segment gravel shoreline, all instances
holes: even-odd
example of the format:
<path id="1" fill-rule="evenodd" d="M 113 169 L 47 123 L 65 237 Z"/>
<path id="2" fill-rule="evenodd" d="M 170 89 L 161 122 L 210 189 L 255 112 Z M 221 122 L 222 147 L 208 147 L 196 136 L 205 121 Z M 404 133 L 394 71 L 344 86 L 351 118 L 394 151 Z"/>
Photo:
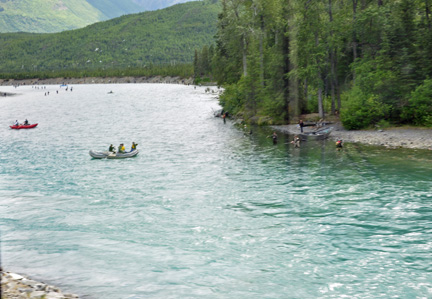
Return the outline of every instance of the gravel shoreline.
<path id="1" fill-rule="evenodd" d="M 341 123 L 330 124 L 334 129 L 330 135 L 329 138 L 333 140 L 338 140 L 342 139 L 344 143 L 360 143 L 369 145 L 382 146 L 388 148 L 398 148 L 423 149 L 432 150 L 432 129 L 424 128 L 392 128 L 381 130 L 359 130 L 351 131 L 344 129 Z M 297 125 L 282 125 L 278 126 L 272 126 L 273 129 L 280 132 L 288 134 L 299 134 L 300 130 Z M 305 132 L 314 130 L 313 127 L 304 127 Z"/>
<path id="2" fill-rule="evenodd" d="M 166 76 L 156 76 L 152 77 L 104 77 L 106 78 L 98 77 L 68 78 L 53 78 L 41 79 L 37 78 L 29 79 L 16 80 L 12 79 L 0 79 L 0 86 L 28 85 L 50 85 L 73 84 L 112 84 L 135 83 L 156 83 L 179 84 L 184 84 L 189 85 L 193 84 L 193 78 L 185 78 Z"/>

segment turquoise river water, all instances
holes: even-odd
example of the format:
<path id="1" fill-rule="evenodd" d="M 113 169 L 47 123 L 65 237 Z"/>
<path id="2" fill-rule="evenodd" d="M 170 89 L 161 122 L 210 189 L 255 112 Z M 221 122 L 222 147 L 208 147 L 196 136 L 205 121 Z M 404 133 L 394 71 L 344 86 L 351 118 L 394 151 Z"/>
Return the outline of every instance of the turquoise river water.
<path id="1" fill-rule="evenodd" d="M 280 136 L 278 145 L 273 145 L 267 128 L 245 129 L 213 117 L 212 111 L 219 108 L 215 94 L 205 93 L 205 87 L 156 84 L 119 84 L 115 85 L 75 85 L 72 92 L 55 85 L 37 89 L 30 86 L 0 88 L 4 92 L 18 92 L 17 97 L 0 97 L 0 245 L 2 266 L 8 271 L 26 274 L 33 278 L 58 286 L 64 291 L 78 294 L 83 298 L 329 298 L 432 298 L 432 152 L 417 150 L 392 150 L 348 144 L 339 152 L 332 141 L 303 143 L 299 150 L 289 143 L 289 136 Z M 135 158 L 120 160 L 94 160 L 88 154 L 89 149 L 104 150 L 111 144 L 125 143 L 128 148 L 133 141 L 137 142 L 141 153 Z M 22 121 L 26 118 L 40 124 L 32 130 L 10 130 L 9 125 L 16 119 Z"/>

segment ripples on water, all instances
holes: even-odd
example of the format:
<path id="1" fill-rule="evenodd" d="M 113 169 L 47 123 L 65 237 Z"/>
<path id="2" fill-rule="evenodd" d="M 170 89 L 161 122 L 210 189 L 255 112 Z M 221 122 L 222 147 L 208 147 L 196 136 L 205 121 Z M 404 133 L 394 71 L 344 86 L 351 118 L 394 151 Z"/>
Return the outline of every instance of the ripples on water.
<path id="1" fill-rule="evenodd" d="M 293 149 L 287 136 L 281 136 L 278 146 L 273 146 L 265 128 L 253 128 L 253 133 L 212 117 L 212 110 L 219 108 L 215 97 L 204 92 L 205 88 L 173 85 L 76 85 L 73 92 L 62 90 L 56 95 L 57 86 L 48 86 L 49 96 L 28 86 L 18 88 L 19 96 L 1 98 L 0 172 L 1 244 L 3 265 L 7 270 L 24 273 L 60 286 L 66 291 L 77 293 L 86 298 L 432 298 L 432 259 L 431 153 L 426 151 L 395 150 L 349 145 L 339 152 L 335 150 L 333 142 L 303 143 L 301 149 Z M 134 159 L 118 160 L 91 160 L 88 149 L 104 150 L 110 143 L 130 145 L 132 141 L 139 143 L 140 155 Z M 18 118 L 40 123 L 35 130 L 9 130 L 8 124 Z M 1 87 L 2 91 L 13 91 L 13 87 Z"/>

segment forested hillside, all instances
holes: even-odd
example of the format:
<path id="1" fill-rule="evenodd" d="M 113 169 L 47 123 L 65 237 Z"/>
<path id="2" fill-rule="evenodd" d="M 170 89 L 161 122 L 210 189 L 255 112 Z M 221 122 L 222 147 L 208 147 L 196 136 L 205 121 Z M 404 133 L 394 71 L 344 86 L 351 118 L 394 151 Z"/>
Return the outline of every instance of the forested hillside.
<path id="1" fill-rule="evenodd" d="M 271 118 L 273 122 L 284 122 L 292 120 L 302 113 L 318 112 L 321 118 L 328 114 L 339 114 L 346 128 L 357 129 L 375 124 L 404 123 L 432 126 L 432 29 L 430 0 L 319 0 L 315 1 L 293 0 L 222 0 L 223 10 L 219 17 L 215 54 L 209 58 L 207 70 L 200 70 L 201 74 L 213 75 L 219 83 L 225 85 L 226 91 L 221 99 L 224 108 L 232 113 L 258 121 Z M 196 61 L 202 61 L 202 57 L 197 52 Z"/>
<path id="2" fill-rule="evenodd" d="M 63 1 L 49 0 L 20 0 L 16 1 L 8 0 L 2 0 L 0 3 L 0 32 L 56 32 L 78 28 L 103 20 L 108 19 L 101 12 L 86 1 L 80 0 L 67 0 Z"/>
<path id="3" fill-rule="evenodd" d="M 96 0 L 0 0 L 0 32 L 6 33 L 13 32 L 48 33 L 59 32 L 67 30 L 82 28 L 88 25 L 98 22 L 129 14 L 159 9 L 171 6 L 175 4 L 186 2 L 192 0 Z"/>
<path id="4" fill-rule="evenodd" d="M 40 34 L 20 33 L 0 34 L 0 73 L 28 73 L 39 71 L 98 69 L 143 68 L 152 65 L 192 63 L 194 50 L 213 43 L 216 30 L 217 16 L 222 7 L 213 1 L 203 2 L 191 2 L 180 4 L 161 10 L 125 16 L 91 25 L 86 28 L 50 34 Z"/>

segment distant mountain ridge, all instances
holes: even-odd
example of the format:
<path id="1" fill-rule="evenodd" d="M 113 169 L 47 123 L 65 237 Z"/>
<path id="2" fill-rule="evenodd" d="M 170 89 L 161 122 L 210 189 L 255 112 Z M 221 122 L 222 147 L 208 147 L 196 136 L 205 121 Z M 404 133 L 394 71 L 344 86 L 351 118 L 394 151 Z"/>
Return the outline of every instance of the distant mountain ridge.
<path id="1" fill-rule="evenodd" d="M 128 14 L 136 13 L 164 8 L 180 3 L 188 2 L 194 0 L 92 0 L 0 0 L 0 33 L 15 32 L 50 33 L 81 28 L 91 24 Z"/>
<path id="2" fill-rule="evenodd" d="M 214 43 L 214 36 L 216 32 L 218 14 L 221 10 L 220 4 L 215 0 L 183 3 L 159 10 L 127 15 L 110 20 L 93 24 L 81 29 L 71 30 L 58 33 L 43 34 L 33 33 L 0 33 L 0 73 L 44 71 L 75 69 L 104 69 L 138 67 L 142 68 L 151 65 L 192 63 L 195 50 Z"/>

